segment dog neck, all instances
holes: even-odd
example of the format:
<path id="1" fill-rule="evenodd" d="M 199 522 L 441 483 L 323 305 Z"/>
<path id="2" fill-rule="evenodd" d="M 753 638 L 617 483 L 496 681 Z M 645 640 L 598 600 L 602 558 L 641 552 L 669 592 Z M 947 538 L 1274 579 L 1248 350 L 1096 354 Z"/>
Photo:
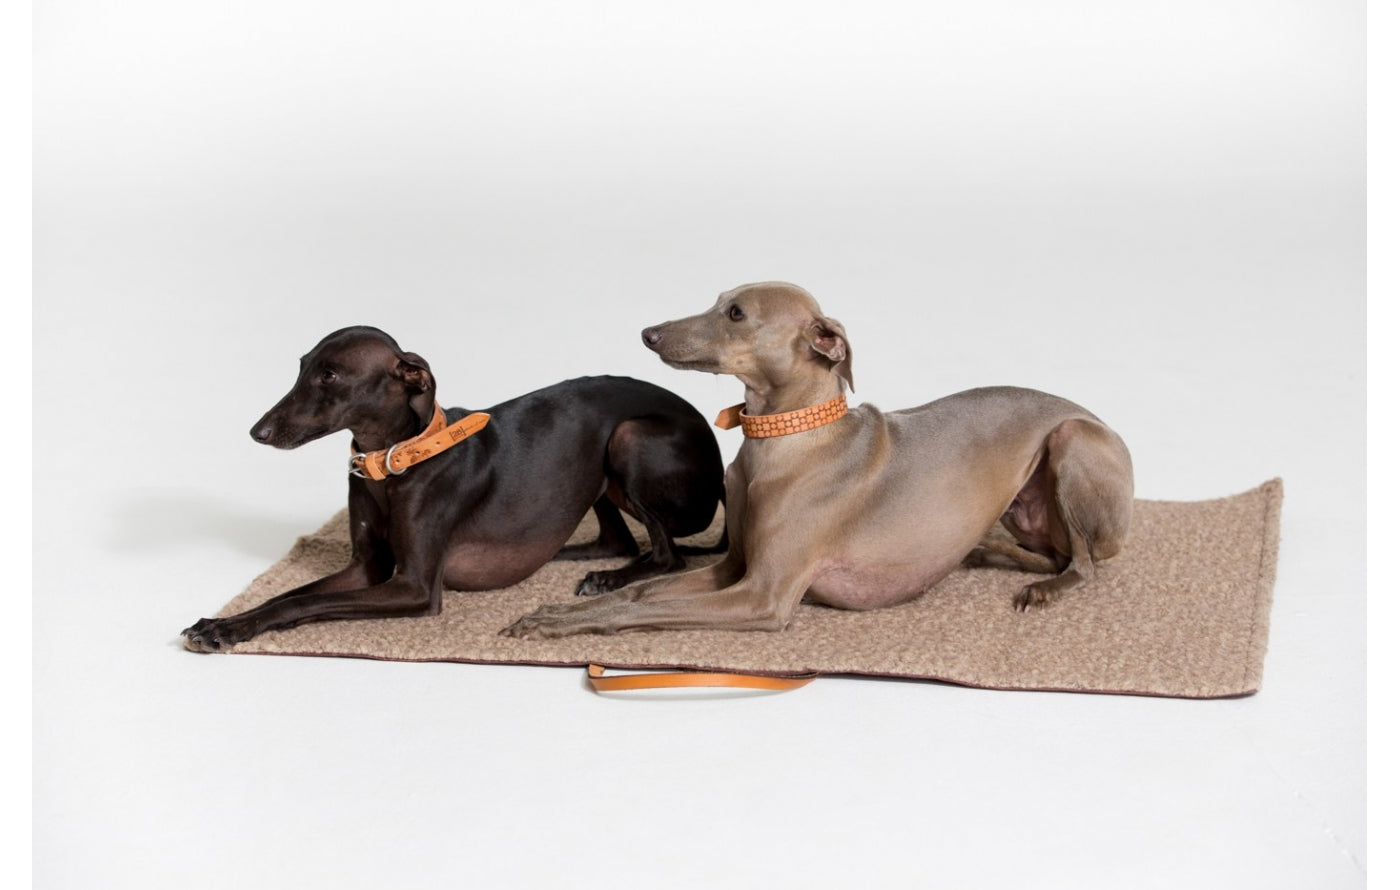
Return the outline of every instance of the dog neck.
<path id="1" fill-rule="evenodd" d="M 384 449 L 398 442 L 402 442 L 424 433 L 434 421 L 440 409 L 432 392 L 414 395 L 394 417 L 392 421 L 383 421 L 356 425 L 351 428 L 352 446 L 356 452 L 366 452 Z"/>
<path id="2" fill-rule="evenodd" d="M 777 384 L 743 375 L 739 378 L 745 385 L 744 414 L 754 417 L 794 412 L 838 398 L 844 394 L 845 387 L 841 378 L 829 373 L 793 375 L 793 379 Z"/>
<path id="3" fill-rule="evenodd" d="M 401 440 L 385 449 L 363 452 L 353 445 L 349 471 L 353 475 L 378 481 L 391 476 L 400 475 L 411 466 L 434 456 L 479 432 L 489 422 L 489 415 L 481 412 L 473 413 L 449 425 L 441 408 L 434 402 L 431 417 L 425 428 L 413 436 Z"/>
<path id="4" fill-rule="evenodd" d="M 779 437 L 812 430 L 838 420 L 848 413 L 846 398 L 844 392 L 830 400 L 791 411 L 756 415 L 747 412 L 743 403 L 731 407 L 722 412 L 715 422 L 717 426 L 727 430 L 741 425 L 746 439 L 757 439 Z"/>

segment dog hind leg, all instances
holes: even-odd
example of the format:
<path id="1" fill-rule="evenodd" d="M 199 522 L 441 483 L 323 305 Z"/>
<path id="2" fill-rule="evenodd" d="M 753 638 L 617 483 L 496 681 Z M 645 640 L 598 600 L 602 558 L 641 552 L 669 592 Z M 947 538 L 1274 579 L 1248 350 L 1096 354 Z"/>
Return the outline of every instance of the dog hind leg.
<path id="1" fill-rule="evenodd" d="M 592 542 L 567 545 L 561 548 L 554 558 L 558 560 L 584 560 L 616 557 L 635 556 L 641 551 L 636 540 L 618 508 L 609 497 L 609 492 L 605 492 L 594 504 L 592 508 L 599 525 L 599 536 Z"/>
<path id="2" fill-rule="evenodd" d="M 1044 467 L 1051 495 L 1046 506 L 1046 524 L 1061 571 L 1056 577 L 1026 585 L 1012 600 L 1017 611 L 1046 606 L 1071 589 L 1095 576 L 1098 563 L 1119 553 L 1125 543 L 1131 523 L 1133 492 L 1131 459 L 1119 436 L 1097 422 L 1076 418 L 1060 424 L 1047 438 L 1047 452 Z"/>
<path id="3" fill-rule="evenodd" d="M 651 547 L 623 568 L 588 573 L 575 591 L 578 595 L 594 595 L 621 588 L 634 582 L 684 568 L 685 560 L 673 537 L 698 533 L 709 526 L 722 493 L 722 480 L 717 472 L 709 473 L 705 456 L 697 454 L 688 438 L 695 432 L 661 420 L 635 419 L 622 422 L 609 439 L 607 454 L 608 493 L 621 509 L 644 524 Z"/>

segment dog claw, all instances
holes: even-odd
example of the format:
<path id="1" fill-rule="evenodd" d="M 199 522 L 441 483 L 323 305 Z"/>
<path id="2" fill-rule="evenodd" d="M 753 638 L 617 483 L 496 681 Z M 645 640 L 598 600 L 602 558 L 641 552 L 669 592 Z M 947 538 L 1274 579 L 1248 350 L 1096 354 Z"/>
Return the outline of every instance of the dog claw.
<path id="1" fill-rule="evenodd" d="M 1023 613 L 1027 612 L 1034 608 L 1044 608 L 1055 600 L 1055 594 L 1038 588 L 1034 585 L 1029 585 L 1021 590 L 1013 599 L 1013 606 L 1016 611 Z"/>
<path id="2" fill-rule="evenodd" d="M 563 612 L 551 610 L 549 606 L 545 606 L 530 614 L 523 616 L 498 633 L 502 636 L 524 640 L 553 639 L 579 632 Z"/>
<path id="3" fill-rule="evenodd" d="M 198 621 L 181 632 L 184 648 L 190 651 L 204 653 L 223 651 L 240 640 L 235 639 L 223 622 L 217 619 L 205 619 Z"/>
<path id="4" fill-rule="evenodd" d="M 574 592 L 574 596 L 580 597 L 589 596 L 594 596 L 603 591 L 596 590 L 592 583 L 592 578 L 591 574 L 582 579 L 577 586 Z"/>
<path id="5" fill-rule="evenodd" d="M 185 649 L 189 651 L 203 653 L 219 651 L 221 644 L 217 639 L 207 638 L 202 634 L 195 632 L 192 628 L 188 628 L 182 632 L 182 642 Z"/>
<path id="6" fill-rule="evenodd" d="M 619 586 L 611 578 L 612 573 L 596 572 L 589 572 L 580 582 L 575 591 L 575 596 L 581 596 L 588 597 L 610 592 Z"/>
<path id="7" fill-rule="evenodd" d="M 533 638 L 531 632 L 534 623 L 531 619 L 531 616 L 526 616 L 519 619 L 509 626 L 499 631 L 499 636 L 524 640 L 529 640 Z"/>

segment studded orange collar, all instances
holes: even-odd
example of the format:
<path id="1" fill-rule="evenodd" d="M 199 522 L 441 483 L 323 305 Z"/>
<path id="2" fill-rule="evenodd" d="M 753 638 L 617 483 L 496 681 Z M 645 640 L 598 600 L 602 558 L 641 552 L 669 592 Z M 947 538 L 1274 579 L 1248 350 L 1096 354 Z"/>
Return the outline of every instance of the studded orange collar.
<path id="1" fill-rule="evenodd" d="M 425 430 L 413 438 L 399 442 L 386 449 L 366 453 L 358 452 L 351 455 L 349 474 L 377 481 L 402 474 L 409 467 L 428 459 L 479 432 L 489 421 L 490 415 L 481 412 L 470 414 L 449 426 L 442 408 L 435 401 L 433 416 Z"/>
<path id="2" fill-rule="evenodd" d="M 714 424 L 723 429 L 730 429 L 741 425 L 746 438 L 765 438 L 781 436 L 812 430 L 839 419 L 848 413 L 847 397 L 843 394 L 827 402 L 785 413 L 751 416 L 743 413 L 744 402 L 721 411 Z"/>

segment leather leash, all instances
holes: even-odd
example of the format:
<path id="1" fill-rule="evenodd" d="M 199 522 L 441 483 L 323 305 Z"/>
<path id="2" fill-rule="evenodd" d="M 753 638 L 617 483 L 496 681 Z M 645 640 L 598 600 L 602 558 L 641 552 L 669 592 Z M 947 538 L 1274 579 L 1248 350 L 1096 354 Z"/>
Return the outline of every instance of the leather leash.
<path id="1" fill-rule="evenodd" d="M 606 667 L 597 663 L 588 665 L 588 679 L 596 692 L 609 692 L 642 689 L 700 687 L 723 687 L 784 691 L 804 687 L 819 675 L 815 673 L 787 676 L 767 676 L 750 674 L 717 672 L 695 672 L 687 671 L 637 674 L 605 677 Z"/>

